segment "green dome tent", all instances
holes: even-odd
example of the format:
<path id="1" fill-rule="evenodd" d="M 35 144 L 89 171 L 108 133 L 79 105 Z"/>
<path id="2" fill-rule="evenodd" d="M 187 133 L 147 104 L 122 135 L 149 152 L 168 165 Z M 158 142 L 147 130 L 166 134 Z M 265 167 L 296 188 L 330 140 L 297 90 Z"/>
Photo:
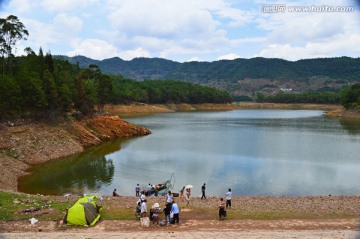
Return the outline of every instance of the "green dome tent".
<path id="1" fill-rule="evenodd" d="M 100 218 L 100 216 L 101 206 L 97 206 L 94 200 L 94 199 L 99 198 L 96 196 L 83 196 L 85 197 L 81 198 L 69 209 L 68 210 L 64 220 L 67 225 L 71 225 L 92 226 L 96 224 L 96 223 Z"/>

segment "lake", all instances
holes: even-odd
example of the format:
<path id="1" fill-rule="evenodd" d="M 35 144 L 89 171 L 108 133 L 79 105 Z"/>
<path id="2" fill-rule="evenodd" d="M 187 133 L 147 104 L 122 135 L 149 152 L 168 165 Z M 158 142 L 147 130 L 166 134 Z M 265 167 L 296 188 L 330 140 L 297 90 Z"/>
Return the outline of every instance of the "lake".
<path id="1" fill-rule="evenodd" d="M 194 185 L 193 196 L 200 196 L 203 183 L 207 184 L 206 193 L 215 196 L 224 195 L 230 187 L 235 195 L 250 195 L 254 196 L 277 195 L 360 195 L 360 121 L 332 119 L 325 116 L 323 111 L 309 110 L 237 110 L 217 112 L 192 112 L 159 114 L 127 119 L 125 120 L 146 127 L 152 131 L 151 135 L 126 139 L 118 139 L 90 149 L 78 155 L 34 167 L 31 175 L 19 179 L 19 191 L 30 193 L 51 194 L 80 193 L 103 195 L 110 195 L 115 187 L 121 195 L 135 195 L 135 187 L 138 182 L 144 188 L 148 183 L 155 184 L 166 181 L 174 174 L 175 178 L 173 191 L 177 192 L 186 184 Z"/>

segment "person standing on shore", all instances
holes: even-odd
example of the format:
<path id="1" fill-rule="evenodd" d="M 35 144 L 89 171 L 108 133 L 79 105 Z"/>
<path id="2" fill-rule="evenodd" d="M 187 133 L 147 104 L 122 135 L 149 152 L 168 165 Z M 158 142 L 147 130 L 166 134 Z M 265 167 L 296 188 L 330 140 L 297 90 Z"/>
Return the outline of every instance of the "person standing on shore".
<path id="1" fill-rule="evenodd" d="M 140 197 L 140 201 L 142 202 L 146 199 L 145 192 L 146 191 L 142 191 Z"/>
<path id="2" fill-rule="evenodd" d="M 149 183 L 147 187 L 148 196 L 150 196 L 152 189 L 152 185 Z"/>
<path id="3" fill-rule="evenodd" d="M 185 199 L 187 202 L 186 206 L 189 206 L 190 202 L 191 190 L 190 188 L 186 188 L 185 193 Z"/>
<path id="4" fill-rule="evenodd" d="M 205 182 L 201 188 L 202 190 L 202 194 L 201 201 L 203 198 L 206 199 L 205 192 L 206 186 Z"/>
<path id="5" fill-rule="evenodd" d="M 145 199 L 141 204 L 141 216 L 143 219 L 146 215 L 147 211 L 147 203 L 146 205 L 147 200 Z"/>
<path id="6" fill-rule="evenodd" d="M 231 189 L 229 188 L 227 193 L 226 194 L 226 208 L 229 208 L 227 207 L 231 208 L 231 204 L 232 194 Z"/>
<path id="7" fill-rule="evenodd" d="M 223 199 L 224 198 L 220 198 L 219 207 L 218 205 L 219 211 L 219 220 L 221 220 L 225 218 L 226 218 L 225 203 Z"/>
<path id="8" fill-rule="evenodd" d="M 179 213 L 180 211 L 178 206 L 175 201 L 172 202 L 172 206 L 171 210 L 173 214 L 173 222 L 174 224 L 179 223 Z"/>
<path id="9" fill-rule="evenodd" d="M 138 221 L 141 217 L 141 203 L 140 199 L 137 203 L 136 209 L 135 210 L 137 219 Z"/>
<path id="10" fill-rule="evenodd" d="M 179 201 L 182 201 L 182 199 L 184 196 L 184 194 L 185 186 L 180 190 Z"/>
<path id="11" fill-rule="evenodd" d="M 169 192 L 168 190 L 168 194 L 166 194 L 166 204 L 170 206 L 168 207 L 171 207 L 173 200 L 173 196 L 170 190 Z"/>
<path id="12" fill-rule="evenodd" d="M 171 211 L 171 206 L 169 206 L 166 202 L 165 207 L 163 211 L 165 216 L 165 221 L 166 225 L 169 225 L 171 221 L 170 215 Z"/>
<path id="13" fill-rule="evenodd" d="M 135 189 L 136 193 L 136 196 L 139 197 L 140 195 L 139 196 L 140 192 L 140 188 L 139 184 L 137 184 Z"/>

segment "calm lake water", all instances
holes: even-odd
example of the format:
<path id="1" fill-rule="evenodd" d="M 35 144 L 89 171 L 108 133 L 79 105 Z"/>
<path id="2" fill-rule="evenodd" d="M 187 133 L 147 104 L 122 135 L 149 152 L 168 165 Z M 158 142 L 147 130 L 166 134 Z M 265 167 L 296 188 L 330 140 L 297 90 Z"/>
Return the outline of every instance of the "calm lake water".
<path id="1" fill-rule="evenodd" d="M 55 194 L 74 193 L 94 193 L 98 195 L 110 195 L 114 187 L 121 195 L 134 195 L 134 188 L 137 183 L 145 187 L 149 183 L 155 184 L 166 181 L 175 173 L 174 191 L 178 192 L 186 183 L 193 185 L 193 196 L 200 196 L 203 182 L 207 185 L 207 194 L 215 196 L 224 195 L 229 187 L 235 195 L 360 195 L 360 121 L 339 120 L 326 117 L 322 111 L 298 110 L 235 110 L 237 111 L 214 112 L 167 113 L 126 119 L 130 122 L 146 127 L 152 131 L 151 135 L 124 140 L 116 140 L 91 149 L 81 154 L 35 167 L 32 171 L 32 175 L 22 178 L 19 182 L 19 190 L 28 193 Z"/>

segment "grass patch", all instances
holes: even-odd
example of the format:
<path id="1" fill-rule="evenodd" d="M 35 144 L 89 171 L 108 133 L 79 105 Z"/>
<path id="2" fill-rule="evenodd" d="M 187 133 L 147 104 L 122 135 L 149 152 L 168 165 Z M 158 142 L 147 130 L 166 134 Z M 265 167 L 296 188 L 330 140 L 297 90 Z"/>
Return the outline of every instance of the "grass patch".
<path id="1" fill-rule="evenodd" d="M 18 156 L 13 150 L 9 149 L 1 149 L 0 152 L 1 153 L 7 156 L 14 158 L 18 158 Z"/>
<path id="2" fill-rule="evenodd" d="M 49 200 L 43 200 L 40 196 L 32 195 L 19 194 L 0 191 L 0 212 L 1 210 L 0 219 L 2 221 L 9 221 L 26 220 L 32 217 L 40 217 L 44 220 L 52 220 L 56 219 L 61 218 L 65 215 L 66 209 L 72 205 L 72 202 L 57 202 Z M 26 208 L 32 210 L 36 208 L 40 208 L 41 209 L 40 213 L 25 213 Z"/>

